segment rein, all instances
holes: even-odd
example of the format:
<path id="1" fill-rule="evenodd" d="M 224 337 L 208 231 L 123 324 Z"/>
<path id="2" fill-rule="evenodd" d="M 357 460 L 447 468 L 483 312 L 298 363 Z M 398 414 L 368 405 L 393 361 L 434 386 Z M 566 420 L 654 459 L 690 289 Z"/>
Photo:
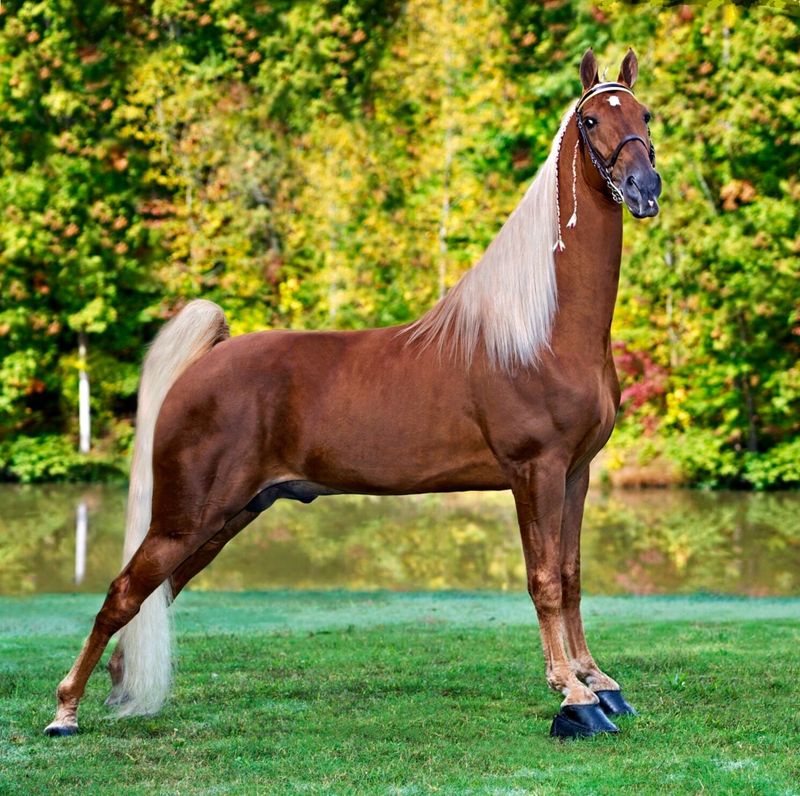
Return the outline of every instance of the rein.
<path id="1" fill-rule="evenodd" d="M 624 137 L 618 144 L 608 159 L 602 157 L 589 139 L 581 109 L 585 102 L 598 94 L 610 91 L 621 91 L 634 95 L 628 87 L 618 83 L 601 83 L 589 90 L 581 99 L 576 107 L 575 114 L 580 137 L 587 149 L 593 164 L 607 184 L 614 200 L 620 204 L 624 201 L 621 192 L 613 182 L 612 177 L 613 169 L 621 152 L 625 145 L 633 141 L 639 141 L 648 152 L 651 165 L 655 167 L 655 152 L 652 142 L 648 143 L 640 136 L 633 134 Z M 650 137 L 649 125 L 648 127 L 648 137 Z"/>

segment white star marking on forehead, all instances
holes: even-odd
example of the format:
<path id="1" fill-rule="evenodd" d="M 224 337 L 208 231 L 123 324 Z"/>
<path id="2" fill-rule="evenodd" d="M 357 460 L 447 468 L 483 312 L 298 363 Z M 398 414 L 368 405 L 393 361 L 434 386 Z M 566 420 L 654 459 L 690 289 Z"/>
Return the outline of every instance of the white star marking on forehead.
<path id="1" fill-rule="evenodd" d="M 615 95 L 612 95 L 608 97 L 608 102 L 610 106 L 614 107 L 616 106 L 620 106 L 620 102 L 619 98 Z"/>

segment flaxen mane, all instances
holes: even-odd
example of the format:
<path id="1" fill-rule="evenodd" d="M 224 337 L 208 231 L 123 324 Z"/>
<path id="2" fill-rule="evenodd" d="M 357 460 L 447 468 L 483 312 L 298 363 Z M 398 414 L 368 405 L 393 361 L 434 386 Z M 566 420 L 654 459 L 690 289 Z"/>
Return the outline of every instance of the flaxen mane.
<path id="1" fill-rule="evenodd" d="M 557 165 L 561 139 L 574 111 L 572 107 L 564 116 L 548 157 L 521 201 L 477 264 L 427 313 L 408 328 L 409 342 L 416 341 L 424 346 L 435 345 L 443 355 L 452 356 L 469 366 L 480 341 L 484 345 L 491 364 L 508 371 L 537 361 L 543 349 L 548 348 L 557 302 L 554 249 L 558 240 Z"/>

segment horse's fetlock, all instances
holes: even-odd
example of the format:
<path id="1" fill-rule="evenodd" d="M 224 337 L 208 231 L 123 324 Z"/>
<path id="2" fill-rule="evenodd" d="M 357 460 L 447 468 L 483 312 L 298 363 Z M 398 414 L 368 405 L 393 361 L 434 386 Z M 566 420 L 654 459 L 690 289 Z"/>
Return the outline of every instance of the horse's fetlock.
<path id="1" fill-rule="evenodd" d="M 593 691 L 616 690 L 620 690 L 619 684 L 612 678 L 596 668 L 585 678 L 587 684 Z"/>
<path id="2" fill-rule="evenodd" d="M 597 704 L 599 700 L 595 693 L 591 690 L 576 680 L 567 687 L 563 692 L 566 698 L 562 701 L 562 706 L 570 704 L 582 705 L 589 704 Z"/>
<path id="3" fill-rule="evenodd" d="M 564 693 L 569 686 L 570 682 L 575 678 L 568 666 L 557 665 L 559 666 L 548 667 L 546 671 L 546 680 L 549 686 L 552 690 Z"/>
<path id="4" fill-rule="evenodd" d="M 591 656 L 581 656 L 572 660 L 572 668 L 579 676 L 586 676 L 599 671 L 598 667 Z"/>
<path id="5" fill-rule="evenodd" d="M 78 701 L 74 696 L 74 682 L 70 679 L 66 679 L 61 682 L 57 688 L 56 694 L 59 705 L 72 708 L 76 707 Z"/>

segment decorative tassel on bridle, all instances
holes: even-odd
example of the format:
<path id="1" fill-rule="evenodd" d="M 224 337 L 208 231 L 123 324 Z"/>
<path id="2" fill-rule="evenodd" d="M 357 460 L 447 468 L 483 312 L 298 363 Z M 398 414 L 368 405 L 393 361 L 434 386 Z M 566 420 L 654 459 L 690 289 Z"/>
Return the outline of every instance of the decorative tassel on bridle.
<path id="1" fill-rule="evenodd" d="M 573 211 L 565 227 L 571 229 L 576 228 L 577 222 L 577 158 L 579 146 L 579 141 L 576 140 L 573 152 L 572 165 L 572 191 Z M 556 192 L 558 237 L 556 243 L 553 248 L 554 251 L 565 251 L 565 245 L 561 233 L 560 198 L 559 173 L 558 163 L 557 161 L 556 172 Z M 559 140 L 558 148 L 560 157 L 561 140 Z"/>
<path id="2" fill-rule="evenodd" d="M 553 251 L 565 251 L 565 246 L 562 236 L 562 229 L 560 209 L 560 157 L 563 138 L 569 125 L 564 124 L 557 143 L 555 178 L 556 187 L 557 240 L 553 247 Z M 568 223 L 571 229 L 577 222 L 577 209 L 575 200 L 576 180 L 576 159 L 578 144 L 576 140 L 575 152 L 573 158 L 573 213 Z"/>

